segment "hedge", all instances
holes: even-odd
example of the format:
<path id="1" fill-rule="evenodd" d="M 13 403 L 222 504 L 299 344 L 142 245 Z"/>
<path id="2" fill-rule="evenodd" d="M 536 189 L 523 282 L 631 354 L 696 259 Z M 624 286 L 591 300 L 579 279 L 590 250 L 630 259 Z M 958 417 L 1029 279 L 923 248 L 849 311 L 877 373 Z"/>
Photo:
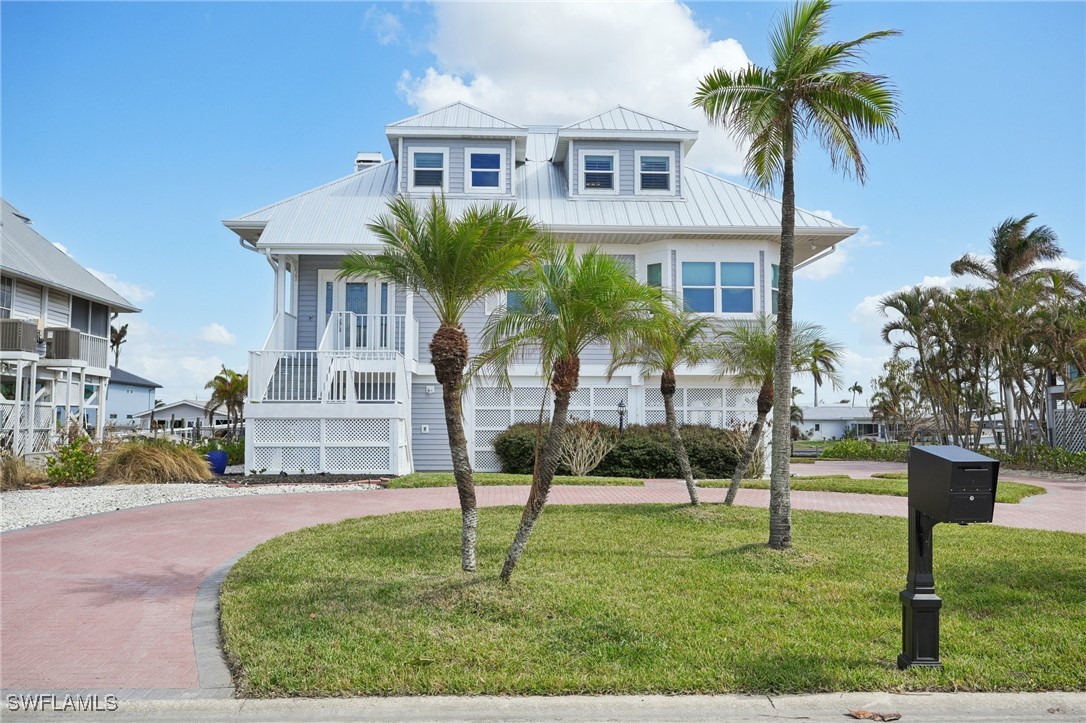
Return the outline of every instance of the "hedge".
<path id="1" fill-rule="evenodd" d="M 892 462 L 906 462 L 908 458 L 908 445 L 893 443 L 883 443 L 879 444 L 869 441 L 849 439 L 829 443 L 822 451 L 819 457 L 823 459 L 879 461 Z"/>
<path id="2" fill-rule="evenodd" d="M 621 434 L 617 445 L 590 474 L 605 477 L 662 478 L 681 478 L 678 462 L 673 452 L 666 425 L 629 425 Z M 682 426 L 682 436 L 695 478 L 731 478 L 747 438 L 742 432 L 699 425 Z M 501 462 L 503 473 L 530 474 L 533 470 L 537 429 L 535 424 L 523 423 L 510 427 L 495 438 L 494 448 Z M 569 475 L 569 470 L 560 465 L 557 473 Z M 541 434 L 545 437 L 550 425 L 545 425 Z"/>

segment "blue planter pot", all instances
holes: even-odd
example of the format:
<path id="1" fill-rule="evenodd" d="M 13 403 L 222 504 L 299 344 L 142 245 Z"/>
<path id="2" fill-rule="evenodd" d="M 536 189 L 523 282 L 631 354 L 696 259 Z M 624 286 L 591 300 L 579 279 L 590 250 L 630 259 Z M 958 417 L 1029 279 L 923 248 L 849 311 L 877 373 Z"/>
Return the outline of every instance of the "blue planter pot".
<path id="1" fill-rule="evenodd" d="M 227 452 L 214 450 L 207 453 L 208 462 L 211 469 L 214 474 L 219 475 L 225 474 L 228 459 Z"/>

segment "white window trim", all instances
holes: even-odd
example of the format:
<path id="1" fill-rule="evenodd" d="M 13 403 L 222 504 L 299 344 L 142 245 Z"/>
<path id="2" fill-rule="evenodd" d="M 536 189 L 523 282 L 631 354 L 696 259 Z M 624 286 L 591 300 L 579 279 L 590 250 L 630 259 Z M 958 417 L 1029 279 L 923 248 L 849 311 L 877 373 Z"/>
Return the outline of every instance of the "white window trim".
<path id="1" fill-rule="evenodd" d="M 583 195 L 603 195 L 607 196 L 619 194 L 620 178 L 619 152 L 615 150 L 596 150 L 595 149 L 578 149 L 579 192 Z M 585 160 L 588 155 L 607 156 L 612 157 L 613 189 L 587 189 L 585 185 Z"/>
<path id="2" fill-rule="evenodd" d="M 506 156 L 503 148 L 464 148 L 464 187 L 467 192 L 497 195 L 506 195 Z M 497 187 L 482 186 L 478 187 L 472 184 L 471 153 L 488 154 L 497 154 L 499 158 L 499 166 L 498 171 L 499 181 Z M 492 169 L 479 169 L 485 171 L 492 171 Z"/>
<path id="3" fill-rule="evenodd" d="M 751 289 L 756 303 L 758 290 L 758 279 L 756 273 L 753 286 L 725 286 L 721 284 L 721 263 L 741 263 L 752 264 L 757 270 L 757 261 L 753 259 L 736 258 L 730 259 L 722 259 L 718 256 L 697 254 L 692 257 L 684 258 L 680 256 L 677 260 L 677 293 L 680 303 L 684 302 L 686 287 L 697 289 L 713 289 L 713 312 L 691 312 L 702 315 L 712 315 L 727 318 L 748 318 L 757 312 L 757 303 L 752 304 L 752 312 L 724 312 L 722 308 L 721 289 Z M 714 264 L 714 286 L 684 284 L 682 278 L 683 263 L 696 263 L 698 262 L 710 262 Z"/>
<path id="4" fill-rule="evenodd" d="M 445 147 L 414 147 L 409 149 L 408 178 L 408 191 L 414 193 L 432 193 L 436 191 L 436 187 L 428 186 L 415 186 L 414 182 L 415 160 L 415 155 L 419 153 L 440 153 L 442 157 L 442 182 L 441 191 L 447 193 L 449 182 L 449 149 Z"/>
<path id="5" fill-rule="evenodd" d="M 676 196 L 676 154 L 672 151 L 659 151 L 639 150 L 635 152 L 634 181 L 635 195 Z M 646 190 L 641 188 L 641 160 L 642 156 L 669 156 L 669 190 L 658 190 L 650 189 Z M 654 172 L 655 175 L 663 175 Z"/>

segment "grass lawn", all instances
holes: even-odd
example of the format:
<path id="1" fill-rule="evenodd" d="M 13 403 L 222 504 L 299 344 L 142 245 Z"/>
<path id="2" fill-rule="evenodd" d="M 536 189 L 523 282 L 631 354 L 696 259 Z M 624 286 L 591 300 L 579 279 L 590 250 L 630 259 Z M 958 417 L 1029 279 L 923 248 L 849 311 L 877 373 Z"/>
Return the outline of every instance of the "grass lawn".
<path id="1" fill-rule="evenodd" d="M 883 472 L 881 473 L 875 473 L 870 476 L 881 479 L 908 480 L 908 472 Z"/>
<path id="2" fill-rule="evenodd" d="M 829 476 L 795 476 L 791 478 L 791 489 L 799 491 L 822 491 L 887 495 L 904 497 L 908 495 L 907 478 L 878 476 L 878 479 L 853 478 L 843 475 L 831 475 Z M 996 501 L 1002 503 L 1017 503 L 1026 497 L 1045 493 L 1045 488 L 1037 486 L 1013 482 L 998 482 L 997 487 Z M 740 487 L 754 489 L 770 489 L 769 480 L 757 480 L 743 480 Z M 699 487 L 728 487 L 731 480 L 706 480 L 697 482 Z"/>
<path id="3" fill-rule="evenodd" d="M 237 563 L 223 583 L 221 617 L 225 648 L 243 695 L 668 693 L 785 692 L 852 690 L 1085 690 L 1086 678 L 1086 535 L 995 527 L 939 525 L 935 534 L 935 574 L 942 599 L 942 670 L 897 671 L 895 661 L 901 647 L 901 607 L 898 597 L 906 576 L 906 519 L 794 511 L 797 549 L 784 553 L 768 551 L 765 509 L 648 505 L 548 507 L 510 586 L 500 585 L 496 575 L 520 515 L 520 508 L 480 509 L 479 574 L 469 576 L 459 571 L 459 511 L 451 510 L 361 518 L 294 532 L 261 545 Z"/>
<path id="4" fill-rule="evenodd" d="M 456 485 L 452 472 L 418 472 L 389 480 L 389 489 L 432 487 L 452 487 Z M 555 476 L 554 485 L 640 486 L 645 483 L 640 479 L 617 477 L 595 477 Z M 521 474 L 487 473 L 475 472 L 474 476 L 475 486 L 522 485 L 532 485 L 532 475 Z"/>

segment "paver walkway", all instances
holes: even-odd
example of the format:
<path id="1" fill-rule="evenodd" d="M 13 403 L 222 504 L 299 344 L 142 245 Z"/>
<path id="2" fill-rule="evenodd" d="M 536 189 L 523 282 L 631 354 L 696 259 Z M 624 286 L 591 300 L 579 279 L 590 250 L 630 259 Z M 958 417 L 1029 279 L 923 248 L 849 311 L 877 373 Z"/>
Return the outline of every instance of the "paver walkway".
<path id="1" fill-rule="evenodd" d="M 265 540 L 306 526 L 360 516 L 457 507 L 454 488 L 434 488 L 221 498 L 144 507 L 4 533 L 0 538 L 0 688 L 7 690 L 94 690 L 152 695 L 201 695 L 192 628 L 194 604 L 200 584 L 225 562 Z M 1086 532 L 1086 485 L 1072 482 L 1041 482 L 1050 493 L 1019 505 L 996 505 L 995 523 L 1019 527 Z M 555 487 L 550 498 L 553 504 L 684 503 L 687 494 L 680 483 L 658 483 L 642 487 Z M 803 509 L 905 516 L 905 498 L 814 492 L 793 492 L 793 507 Z M 523 505 L 528 487 L 479 487 L 480 506 Z M 736 504 L 765 507 L 768 502 L 768 490 L 741 490 Z M 725 489 L 704 489 L 701 496 L 705 502 L 722 501 Z"/>

